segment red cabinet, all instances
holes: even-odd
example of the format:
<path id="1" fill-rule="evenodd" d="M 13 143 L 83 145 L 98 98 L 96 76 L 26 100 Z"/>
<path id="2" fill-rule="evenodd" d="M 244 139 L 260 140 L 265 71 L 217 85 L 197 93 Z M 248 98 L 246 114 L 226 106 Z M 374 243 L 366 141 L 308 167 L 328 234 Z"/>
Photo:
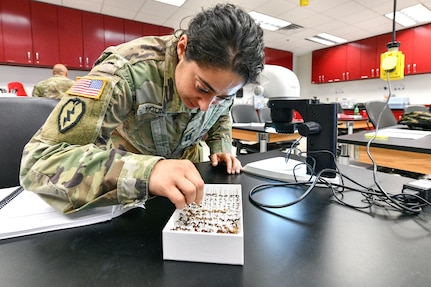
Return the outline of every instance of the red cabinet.
<path id="1" fill-rule="evenodd" d="M 32 64 L 46 66 L 51 66 L 59 61 L 59 44 L 57 25 L 57 19 L 56 6 L 38 2 L 7 0 L 2 0 L 2 22 L 4 54 L 4 61 L 8 63 L 25 64 Z"/>
<path id="2" fill-rule="evenodd" d="M 131 20 L 124 19 L 124 38 L 125 42 L 127 42 L 140 37 L 144 35 L 143 32 L 143 23 Z"/>
<path id="3" fill-rule="evenodd" d="M 378 36 L 364 39 L 357 41 L 360 47 L 360 64 L 359 62 L 360 70 L 360 74 L 359 79 L 365 79 L 380 78 L 380 55 L 387 51 L 386 44 L 391 41 L 391 36 L 388 34 Z"/>
<path id="4" fill-rule="evenodd" d="M 427 24 L 429 25 L 420 26 L 413 29 L 413 45 L 414 49 L 411 58 L 411 62 L 407 63 L 405 70 L 406 75 L 412 74 L 423 73 L 427 73 L 431 72 L 431 57 L 428 56 L 431 50 L 431 24 Z"/>
<path id="5" fill-rule="evenodd" d="M 360 70 L 360 74 L 359 79 L 366 79 L 378 77 L 379 69 L 379 63 L 376 51 L 377 50 L 376 43 L 376 38 L 373 37 L 358 41 L 358 43 L 360 46 L 360 61 L 359 66 Z"/>
<path id="6" fill-rule="evenodd" d="M 346 74 L 346 65 L 347 45 L 340 45 L 334 47 L 317 50 L 312 52 L 312 83 L 320 83 L 337 82 L 343 80 L 343 74 L 345 79 L 347 75 Z"/>
<path id="7" fill-rule="evenodd" d="M 101 55 L 105 48 L 104 34 L 103 15 L 90 12 L 82 11 L 83 42 L 83 47 L 84 57 L 83 57 L 85 69 L 91 69 L 93 66 L 96 59 Z"/>
<path id="8" fill-rule="evenodd" d="M 169 28 L 171 27 L 159 26 L 159 34 L 160 36 L 169 35 L 173 34 L 174 30 L 175 29 Z"/>
<path id="9" fill-rule="evenodd" d="M 334 47 L 317 50 L 312 52 L 312 83 L 322 83 L 351 80 L 376 78 L 380 78 L 380 55 L 388 50 L 386 45 L 392 41 L 392 33 L 388 33 L 381 35 L 365 39 Z M 423 73 L 431 73 L 431 57 L 427 56 L 431 48 L 431 24 L 424 25 L 396 32 L 396 41 L 401 42 L 400 49 L 405 56 L 405 75 L 409 75 Z M 345 65 L 343 62 L 343 55 L 345 58 Z M 341 69 L 344 65 L 345 70 Z"/>
<path id="10" fill-rule="evenodd" d="M 356 80 L 361 78 L 360 64 L 361 62 L 361 45 L 356 42 L 352 42 L 345 45 L 346 46 L 345 67 L 345 71 L 342 72 L 342 81 Z"/>
<path id="11" fill-rule="evenodd" d="M 4 60 L 4 51 L 3 40 L 3 36 L 2 21 L 2 6 L 0 1 L 0 62 L 3 62 Z"/>
<path id="12" fill-rule="evenodd" d="M 104 45 L 105 47 L 114 46 L 125 42 L 124 22 L 123 19 L 104 15 L 103 17 L 104 27 Z"/>
<path id="13" fill-rule="evenodd" d="M 160 26 L 98 14 L 44 3 L 39 1 L 21 0 L 0 0 L 0 62 L 5 63 L 21 65 L 52 66 L 57 63 L 64 63 L 68 68 L 90 70 L 95 61 L 108 46 L 117 45 L 145 35 L 164 35 L 174 33 L 172 28 Z"/>
<path id="14" fill-rule="evenodd" d="M 399 50 L 403 53 L 405 57 L 404 70 L 404 75 L 406 76 L 414 74 L 425 73 L 431 72 L 431 59 L 427 56 L 431 47 L 431 24 L 425 25 L 399 31 L 396 32 L 396 39 L 400 44 Z"/>
<path id="15" fill-rule="evenodd" d="M 69 68 L 73 68 L 80 69 L 84 68 L 83 51 L 83 41 L 82 20 L 81 11 L 74 9 L 63 7 L 58 7 L 57 11 L 58 15 L 59 42 L 60 62 Z"/>
<path id="16" fill-rule="evenodd" d="M 143 23 L 143 35 L 146 36 L 158 36 L 159 34 L 159 26 L 151 24 L 145 23 Z"/>
<path id="17" fill-rule="evenodd" d="M 325 54 L 327 50 L 328 49 L 323 49 L 319 50 L 316 50 L 312 52 L 312 77 L 311 79 L 312 83 L 321 84 L 319 83 L 324 83 L 324 71 L 325 63 L 324 65 L 325 59 Z"/>
<path id="18" fill-rule="evenodd" d="M 410 74 L 406 71 L 408 70 L 410 71 L 413 64 L 412 60 L 413 60 L 412 56 L 414 51 L 413 38 L 414 40 L 414 34 L 411 29 L 407 29 L 405 30 L 397 31 L 396 36 L 396 41 L 400 42 L 400 45 L 399 50 L 403 53 L 405 57 L 404 70 L 404 75 Z"/>
<path id="19" fill-rule="evenodd" d="M 29 64 L 33 63 L 33 57 L 32 52 L 33 52 L 31 28 L 30 8 L 30 4 L 28 1 L 2 0 L 1 4 L 2 10 L 2 22 L 4 53 L 4 59 L 6 63 Z"/>
<path id="20" fill-rule="evenodd" d="M 265 55 L 265 64 L 269 64 L 282 66 L 291 70 L 292 70 L 293 62 L 293 55 L 291 52 L 270 48 L 266 48 L 264 49 Z"/>
<path id="21" fill-rule="evenodd" d="M 44 66 L 52 66 L 59 62 L 59 45 L 57 11 L 57 7 L 55 6 L 40 2 L 32 1 L 31 4 L 31 23 L 32 33 L 33 55 L 32 63 Z"/>

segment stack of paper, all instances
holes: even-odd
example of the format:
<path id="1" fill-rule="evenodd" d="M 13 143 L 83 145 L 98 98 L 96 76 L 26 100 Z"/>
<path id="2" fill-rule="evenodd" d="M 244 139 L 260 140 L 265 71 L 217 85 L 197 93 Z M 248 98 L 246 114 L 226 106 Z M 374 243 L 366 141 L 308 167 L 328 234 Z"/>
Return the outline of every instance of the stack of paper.
<path id="1" fill-rule="evenodd" d="M 36 194 L 27 190 L 23 190 L 20 194 L 0 209 L 0 239 L 4 239 L 38 233 L 69 228 L 83 226 L 111 220 L 111 219 L 120 215 L 130 209 L 120 205 L 102 207 L 85 210 L 69 215 L 64 214 L 58 211 L 49 205 Z M 0 201 L 7 196 L 17 188 L 0 189 Z"/>

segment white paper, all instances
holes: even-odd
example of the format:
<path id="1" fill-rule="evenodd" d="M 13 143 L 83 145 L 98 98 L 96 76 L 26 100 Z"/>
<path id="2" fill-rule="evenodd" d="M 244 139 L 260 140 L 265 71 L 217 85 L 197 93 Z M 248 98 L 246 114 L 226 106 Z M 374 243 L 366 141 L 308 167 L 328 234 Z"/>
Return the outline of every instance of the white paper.
<path id="1" fill-rule="evenodd" d="M 81 226 L 88 225 L 111 220 L 112 218 L 120 215 L 130 209 L 119 205 L 101 207 L 80 211 L 73 214 L 66 215 L 58 211 L 49 205 L 36 194 L 24 189 L 21 193 L 0 210 L 0 239 L 4 239 L 38 233 Z M 0 200 L 4 198 L 16 189 L 16 187 L 10 188 L 0 189 Z"/>
<path id="2" fill-rule="evenodd" d="M 426 136 L 431 135 L 431 132 L 429 131 L 416 130 L 402 129 L 386 128 L 388 129 L 382 129 L 377 132 L 377 136 L 380 137 L 396 138 L 409 139 L 419 139 Z M 373 137 L 375 134 L 375 132 L 370 132 L 365 134 L 367 135 L 365 136 Z"/>
<path id="3" fill-rule="evenodd" d="M 252 122 L 254 123 L 234 123 L 233 122 L 232 127 L 264 127 L 265 125 L 265 123 L 261 123 L 257 122 L 256 123 Z"/>

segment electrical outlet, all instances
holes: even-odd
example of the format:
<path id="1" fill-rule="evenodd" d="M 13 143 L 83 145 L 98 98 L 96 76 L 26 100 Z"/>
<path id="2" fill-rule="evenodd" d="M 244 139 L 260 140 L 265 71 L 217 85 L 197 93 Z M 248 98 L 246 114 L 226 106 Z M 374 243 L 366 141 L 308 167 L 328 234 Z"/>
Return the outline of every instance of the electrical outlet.
<path id="1" fill-rule="evenodd" d="M 405 55 L 401 51 L 395 50 L 393 51 L 389 51 L 381 54 L 380 69 L 380 78 L 384 80 L 399 80 L 404 78 L 404 69 Z M 389 77 L 387 76 L 389 72 Z"/>

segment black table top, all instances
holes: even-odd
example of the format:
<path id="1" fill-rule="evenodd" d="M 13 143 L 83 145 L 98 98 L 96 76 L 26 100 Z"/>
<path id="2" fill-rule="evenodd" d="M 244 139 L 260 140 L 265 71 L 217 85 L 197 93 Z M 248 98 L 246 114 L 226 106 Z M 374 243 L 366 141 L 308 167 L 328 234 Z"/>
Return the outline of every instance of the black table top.
<path id="1" fill-rule="evenodd" d="M 309 197 L 296 205 L 269 213 L 253 206 L 248 199 L 248 191 L 257 184 L 271 181 L 247 174 L 226 175 L 223 167 L 212 168 L 208 162 L 196 165 L 207 183 L 241 183 L 243 192 L 244 247 L 245 265 L 240 266 L 169 261 L 162 260 L 162 245 L 161 230 L 175 208 L 166 198 L 156 198 L 148 202 L 146 209 L 135 209 L 109 222 L 88 226 L 4 240 L 0 241 L 0 270 L 1 286 L 225 286 L 392 286 L 428 286 L 431 281 L 429 254 L 431 250 L 431 214 L 429 210 L 417 216 L 410 216 L 387 212 L 365 213 L 348 208 L 331 201 L 331 192 L 323 188 L 315 188 Z M 380 184 L 394 193 L 401 191 L 402 184 L 411 180 L 402 177 L 379 173 Z M 366 185 L 373 185 L 370 170 L 344 166 L 342 171 Z M 271 152 L 241 156 L 242 164 L 270 156 L 279 156 L 279 152 Z"/>
<path id="2" fill-rule="evenodd" d="M 429 135 L 419 139 L 408 139 L 396 138 L 390 137 L 386 139 L 382 139 L 376 138 L 371 144 L 371 146 L 390 149 L 405 151 L 417 152 L 431 154 L 431 135 Z M 374 131 L 361 131 L 346 135 L 338 136 L 338 142 L 342 143 L 360 145 L 365 146 L 370 139 L 364 135 Z M 400 125 L 394 126 L 388 128 L 395 128 L 399 129 L 401 133 L 405 130 L 409 130 L 406 126 Z"/>

